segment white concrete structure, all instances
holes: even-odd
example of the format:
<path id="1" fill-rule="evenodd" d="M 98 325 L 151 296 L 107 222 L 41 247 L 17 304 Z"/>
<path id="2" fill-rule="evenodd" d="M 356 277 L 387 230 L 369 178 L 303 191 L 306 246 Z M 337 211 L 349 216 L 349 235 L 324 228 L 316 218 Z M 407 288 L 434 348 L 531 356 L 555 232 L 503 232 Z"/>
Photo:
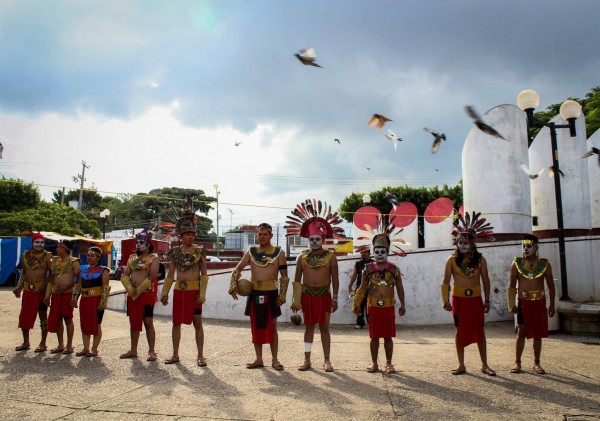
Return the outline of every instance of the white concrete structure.
<path id="1" fill-rule="evenodd" d="M 594 156 L 587 158 L 588 172 L 589 178 L 591 218 L 591 224 L 593 228 L 600 228 L 600 181 L 600 166 L 598 162 L 599 158 L 596 154 Z M 587 142 L 587 150 L 589 150 L 593 147 L 600 149 L 600 130 L 591 135 Z"/>
<path id="2" fill-rule="evenodd" d="M 528 166 L 526 114 L 514 105 L 500 105 L 488 111 L 482 116 L 482 120 L 494 128 L 508 140 L 503 140 L 486 134 L 474 125 L 464 144 L 462 158 L 463 184 L 463 194 L 465 213 L 473 211 L 480 212 L 494 228 L 494 233 L 531 233 L 531 211 L 529 178 L 519 167 L 524 164 Z"/>

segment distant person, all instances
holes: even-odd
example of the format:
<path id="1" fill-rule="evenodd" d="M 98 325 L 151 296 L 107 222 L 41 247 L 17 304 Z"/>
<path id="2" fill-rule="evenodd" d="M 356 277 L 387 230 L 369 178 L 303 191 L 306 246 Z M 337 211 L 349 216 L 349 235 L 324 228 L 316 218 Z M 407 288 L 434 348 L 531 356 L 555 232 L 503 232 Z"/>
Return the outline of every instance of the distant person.
<path id="1" fill-rule="evenodd" d="M 45 303 L 50 305 L 50 310 L 48 318 L 48 331 L 57 334 L 58 344 L 56 348 L 51 349 L 50 353 L 54 354 L 59 353 L 66 354 L 70 354 L 74 352 L 73 341 L 74 331 L 72 297 L 74 287 L 80 276 L 80 266 L 79 259 L 71 256 L 73 245 L 71 241 L 67 240 L 63 240 L 58 243 L 56 249 L 56 256 L 52 258 L 51 265 L 51 274 L 46 292 Z M 66 346 L 64 340 L 64 332 L 66 326 L 67 335 Z"/>
<path id="2" fill-rule="evenodd" d="M 352 311 L 358 316 L 364 314 L 360 304 L 368 294 L 367 309 L 369 319 L 370 348 L 372 363 L 366 370 L 370 373 L 375 373 L 379 371 L 378 361 L 379 339 L 383 337 L 386 361 L 384 373 L 389 374 L 397 373 L 393 364 L 393 339 L 396 335 L 394 287 L 400 304 L 398 310 L 399 316 L 404 316 L 406 312 L 404 291 L 401 273 L 398 267 L 387 259 L 390 252 L 391 241 L 386 231 L 373 236 L 372 242 L 375 261 L 368 264 L 364 271 L 360 287 L 356 291 L 352 307 Z"/>
<path id="3" fill-rule="evenodd" d="M 289 282 L 286 259 L 281 247 L 271 245 L 272 233 L 272 227 L 266 223 L 261 223 L 258 227 L 257 236 L 259 247 L 250 247 L 245 253 L 241 260 L 232 272 L 230 286 L 228 292 L 234 300 L 238 300 L 238 292 L 237 283 L 241 276 L 241 272 L 249 263 L 251 270 L 251 279 L 253 290 L 247 299 L 245 315 L 250 317 L 252 340 L 256 356 L 254 361 L 246 364 L 246 368 L 253 369 L 264 367 L 263 354 L 263 344 L 269 344 L 272 356 L 272 368 L 276 370 L 284 370 L 283 366 L 278 359 L 278 343 L 277 318 L 282 314 L 280 306 L 286 301 L 286 295 Z M 277 277 L 279 272 L 280 276 L 279 283 L 279 291 L 277 287 Z"/>
<path id="4" fill-rule="evenodd" d="M 170 257 L 170 262 L 167 277 L 164 282 L 161 294 L 161 301 L 163 305 L 168 305 L 168 296 L 170 288 L 174 284 L 172 315 L 172 334 L 173 354 L 169 359 L 165 360 L 165 364 L 172 364 L 180 362 L 179 350 L 182 324 L 188 325 L 193 324 L 195 332 L 195 339 L 197 350 L 197 366 L 206 367 L 207 363 L 204 353 L 204 333 L 202 321 L 202 306 L 206 299 L 206 292 L 208 284 L 208 280 L 205 251 L 203 247 L 193 244 L 196 237 L 196 224 L 197 218 L 194 212 L 192 201 L 187 197 L 183 205 L 183 216 L 177 221 L 175 233 L 179 236 L 181 245 L 173 248 Z"/>
<path id="5" fill-rule="evenodd" d="M 159 264 L 158 255 L 153 252 L 152 237 L 151 233 L 143 232 L 136 236 L 136 253 L 130 255 L 128 262 L 121 280 L 127 292 L 127 314 L 129 318 L 131 343 L 130 350 L 120 355 L 120 359 L 137 358 L 138 354 L 138 343 L 142 328 L 144 326 L 149 347 L 147 361 L 157 361 L 157 355 L 155 349 L 155 330 L 153 322 L 154 307 L 157 300 L 157 294 L 154 286 L 159 270 Z"/>
<path id="6" fill-rule="evenodd" d="M 526 339 L 533 339 L 534 362 L 533 371 L 538 374 L 546 374 L 540 363 L 542 344 L 542 338 L 548 338 L 548 317 L 555 316 L 555 287 L 550 263 L 547 259 L 538 257 L 538 249 L 539 245 L 538 238 L 534 235 L 526 235 L 522 243 L 523 253 L 522 257 L 515 257 L 511 267 L 509 287 L 507 291 L 509 311 L 517 314 L 517 320 L 518 330 L 516 342 L 516 360 L 510 371 L 514 373 L 520 373 L 522 369 L 521 364 L 521 358 L 524 348 Z M 548 287 L 550 303 L 549 308 L 546 308 L 546 296 L 544 286 L 544 278 Z M 515 306 L 515 296 L 519 305 Z"/>
<path id="7" fill-rule="evenodd" d="M 444 309 L 453 313 L 456 328 L 455 343 L 459 364 L 457 368 L 451 371 L 453 375 L 460 375 L 466 373 L 466 369 L 464 361 L 464 348 L 473 343 L 477 343 L 482 364 L 481 372 L 490 376 L 495 376 L 496 372 L 489 367 L 487 360 L 486 338 L 484 328 L 484 313 L 488 313 L 490 308 L 490 282 L 485 258 L 477 250 L 475 242 L 478 235 L 483 236 L 492 234 L 489 224 L 483 225 L 484 219 L 479 220 L 479 214 L 474 213 L 471 219 L 467 213 L 466 223 L 461 215 L 455 223 L 454 231 L 456 248 L 455 252 L 447 259 L 443 281 L 441 285 L 441 296 Z M 449 301 L 450 282 L 451 278 L 455 281 L 452 290 L 452 304 Z M 481 284 L 483 284 L 483 294 L 484 302 L 482 302 Z"/>
<path id="8" fill-rule="evenodd" d="M 362 275 L 364 270 L 368 264 L 374 261 L 371 257 L 370 250 L 365 250 L 360 253 L 361 259 L 356 262 L 352 273 L 348 288 L 349 296 L 354 296 L 355 292 L 353 288 L 354 283 L 356 280 L 356 291 L 360 288 L 362 280 Z M 367 296 L 365 296 L 360 305 L 361 310 L 361 314 L 356 316 L 356 325 L 353 327 L 356 329 L 360 329 L 364 328 L 365 324 L 365 311 L 367 300 Z"/>
<path id="9" fill-rule="evenodd" d="M 95 357 L 98 355 L 98 348 L 102 338 L 102 323 L 104 312 L 107 306 L 108 301 L 111 288 L 109 284 L 109 271 L 108 267 L 101 265 L 102 251 L 99 247 L 94 246 L 89 248 L 87 256 L 87 264 L 81 265 L 80 278 L 73 291 L 72 305 L 77 308 L 77 301 L 80 295 L 81 298 L 79 305 L 80 321 L 83 343 L 83 350 L 75 354 L 76 356 Z"/>
<path id="10" fill-rule="evenodd" d="M 18 283 L 13 292 L 17 298 L 22 298 L 21 308 L 18 327 L 22 330 L 23 339 L 23 343 L 15 348 L 16 351 L 24 351 L 30 349 L 30 331 L 33 327 L 38 314 L 40 320 L 41 336 L 40 343 L 34 352 L 45 352 L 47 349 L 46 341 L 47 337 L 47 306 L 44 301 L 47 284 L 47 277 L 50 271 L 51 261 L 51 253 L 44 249 L 45 243 L 45 237 L 39 232 L 33 234 L 31 239 L 32 243 L 31 249 L 24 252 L 22 258 L 23 273 Z"/>
<path id="11" fill-rule="evenodd" d="M 309 199 L 304 204 L 307 208 L 307 214 L 299 216 L 295 212 L 288 220 L 287 236 L 298 235 L 304 238 L 308 238 L 309 249 L 304 251 L 298 256 L 293 287 L 293 301 L 291 308 L 294 313 L 301 310 L 304 316 L 305 331 L 304 338 L 304 361 L 298 368 L 299 372 L 311 369 L 311 355 L 316 324 L 319 328 L 324 356 L 323 369 L 327 372 L 334 372 L 330 358 L 331 336 L 329 327 L 331 314 L 338 309 L 338 293 L 339 287 L 338 262 L 334 252 L 323 249 L 324 239 L 334 237 L 332 225 L 341 222 L 339 216 L 327 213 L 327 205 L 320 207 L 308 206 Z"/>

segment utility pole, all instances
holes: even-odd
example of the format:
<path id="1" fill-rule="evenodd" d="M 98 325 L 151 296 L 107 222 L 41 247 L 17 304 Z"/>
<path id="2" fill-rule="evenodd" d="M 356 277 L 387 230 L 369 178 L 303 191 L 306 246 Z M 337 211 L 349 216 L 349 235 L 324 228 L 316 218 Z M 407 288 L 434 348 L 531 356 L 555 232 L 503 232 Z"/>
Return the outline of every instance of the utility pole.
<path id="1" fill-rule="evenodd" d="M 82 174 L 78 174 L 77 178 L 76 176 L 72 177 L 73 181 L 76 182 L 80 181 L 80 193 L 79 197 L 78 210 L 80 211 L 82 210 L 83 194 L 84 185 L 85 177 L 85 168 L 91 168 L 87 165 L 86 165 L 85 161 L 82 161 L 83 168 L 82 170 Z"/>
<path id="2" fill-rule="evenodd" d="M 66 187 L 63 186 L 61 196 L 61 205 L 64 205 L 65 193 Z"/>

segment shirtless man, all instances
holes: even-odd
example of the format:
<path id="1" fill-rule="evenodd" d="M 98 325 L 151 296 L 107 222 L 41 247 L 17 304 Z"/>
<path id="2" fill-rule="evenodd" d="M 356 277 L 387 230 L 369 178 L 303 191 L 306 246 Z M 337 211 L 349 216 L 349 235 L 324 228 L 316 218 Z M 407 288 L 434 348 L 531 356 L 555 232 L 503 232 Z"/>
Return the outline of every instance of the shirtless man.
<path id="1" fill-rule="evenodd" d="M 181 362 L 178 353 L 181 335 L 181 324 L 189 325 L 193 323 L 197 348 L 197 364 L 201 367 L 206 367 L 207 363 L 203 353 L 204 339 L 204 334 L 202 322 L 202 305 L 206 300 L 206 291 L 208 284 L 208 279 L 206 265 L 206 256 L 203 247 L 193 244 L 196 236 L 196 216 L 193 210 L 192 203 L 188 198 L 184 204 L 184 215 L 177 221 L 176 232 L 179 236 L 182 245 L 173 248 L 170 255 L 170 263 L 168 273 L 161 292 L 161 301 L 163 305 L 168 305 L 168 296 L 170 288 L 174 284 L 172 319 L 173 324 L 172 331 L 173 354 L 164 364 L 172 364 Z"/>
<path id="2" fill-rule="evenodd" d="M 47 306 L 44 301 L 47 284 L 47 276 L 50 271 L 51 259 L 51 253 L 45 250 L 44 251 L 45 239 L 40 232 L 32 234 L 32 249 L 24 252 L 22 257 L 23 273 L 18 283 L 13 292 L 18 299 L 22 296 L 22 301 L 18 327 L 22 329 L 23 343 L 14 349 L 17 351 L 24 351 L 30 349 L 30 338 L 29 334 L 34 325 L 37 315 L 40 319 L 41 337 L 40 343 L 34 352 L 45 352 L 47 349 L 46 341 L 47 335 Z"/>
<path id="3" fill-rule="evenodd" d="M 149 347 L 147 361 L 156 361 L 157 357 L 155 350 L 155 329 L 153 323 L 153 312 L 157 297 L 154 285 L 159 269 L 159 262 L 158 255 L 154 253 L 150 234 L 143 232 L 136 236 L 136 254 L 130 255 L 124 274 L 121 281 L 127 291 L 127 313 L 129 317 L 131 344 L 130 350 L 120 356 L 120 359 L 137 358 L 138 343 L 143 323 Z"/>
<path id="4" fill-rule="evenodd" d="M 74 331 L 72 298 L 73 288 L 80 275 L 80 268 L 79 259 L 71 256 L 71 252 L 73 248 L 72 242 L 68 240 L 64 240 L 59 242 L 56 248 L 56 255 L 51 262 L 51 274 L 46 291 L 45 303 L 50 305 L 50 310 L 48 318 L 48 331 L 57 334 L 58 346 L 50 351 L 51 354 L 61 353 L 64 354 L 70 354 L 74 352 L 73 341 Z M 67 337 L 66 348 L 64 341 L 64 331 L 63 322 L 66 327 Z"/>
<path id="5" fill-rule="evenodd" d="M 384 338 L 384 348 L 386 357 L 385 374 L 392 374 L 396 372 L 392 362 L 393 354 L 393 339 L 396 335 L 394 287 L 395 287 L 399 302 L 398 314 L 402 317 L 406 313 L 404 292 L 400 270 L 396 265 L 388 261 L 388 258 L 391 242 L 387 234 L 378 234 L 373 237 L 373 253 L 376 261 L 366 265 L 360 287 L 356 291 L 353 303 L 352 310 L 359 317 L 362 313 L 361 304 L 367 294 L 367 310 L 369 317 L 370 348 L 372 363 L 366 370 L 370 373 L 375 373 L 379 371 L 378 362 L 379 338 Z"/>
<path id="6" fill-rule="evenodd" d="M 258 226 L 257 237 L 259 246 L 248 249 L 232 273 L 228 292 L 234 300 L 238 300 L 237 282 L 241 277 L 241 272 L 249 263 L 251 268 L 251 279 L 253 290 L 247 299 L 245 315 L 250 316 L 252 339 L 254 346 L 256 357 L 254 361 L 246 364 L 246 368 L 251 369 L 264 367 L 263 356 L 263 344 L 269 344 L 272 356 L 272 367 L 276 370 L 284 370 L 283 366 L 278 359 L 278 344 L 277 319 L 281 314 L 280 306 L 286 301 L 286 295 L 289 282 L 287 275 L 287 264 L 285 256 L 280 247 L 272 246 L 270 242 L 272 238 L 272 227 L 268 224 L 262 223 Z M 275 282 L 280 272 L 279 287 L 279 293 Z"/>
<path id="7" fill-rule="evenodd" d="M 468 224 L 460 215 L 459 220 L 463 223 L 462 227 L 455 221 L 456 251 L 447 259 L 441 291 L 442 303 L 445 310 L 453 313 L 456 330 L 455 337 L 455 343 L 459 364 L 457 368 L 451 371 L 454 376 L 466 373 L 466 368 L 464 362 L 464 348 L 473 343 L 477 343 L 482 365 L 481 370 L 485 375 L 496 376 L 495 371 L 490 368 L 487 362 L 486 340 L 484 328 L 484 313 L 488 313 L 490 308 L 490 282 L 485 258 L 478 252 L 475 243 L 477 232 L 473 227 L 478 221 L 478 215 L 474 214 L 473 218 L 467 218 Z M 454 281 L 452 292 L 452 303 L 449 302 L 450 281 L 452 277 Z M 480 231 L 491 234 L 489 225 L 481 225 Z M 483 294 L 484 302 L 482 302 L 481 285 L 483 283 Z"/>
<path id="8" fill-rule="evenodd" d="M 333 367 L 330 360 L 330 349 L 331 339 L 329 327 L 331 314 L 338 309 L 338 295 L 339 283 L 337 259 L 333 252 L 323 249 L 324 238 L 333 238 L 333 233 L 330 221 L 316 215 L 304 221 L 300 229 L 300 236 L 309 239 L 309 250 L 305 250 L 298 256 L 293 287 L 293 302 L 290 308 L 295 312 L 302 309 L 305 327 L 304 342 L 304 363 L 298 367 L 298 371 L 305 371 L 311 368 L 311 353 L 316 323 L 319 327 L 324 355 L 323 369 L 327 372 L 333 372 Z M 333 288 L 333 298 L 330 292 Z"/>
<path id="9" fill-rule="evenodd" d="M 533 339 L 534 361 L 533 371 L 538 374 L 543 374 L 547 373 L 541 366 L 540 361 L 542 346 L 542 338 L 548 338 L 548 316 L 553 317 L 555 313 L 555 287 L 550 263 L 547 259 L 538 257 L 538 238 L 533 235 L 527 235 L 523 240 L 523 257 L 516 257 L 511 267 L 509 287 L 507 291 L 508 303 L 508 310 L 517 315 L 518 332 L 516 342 L 516 361 L 510 371 L 510 373 L 521 373 L 521 358 L 524 348 L 526 339 Z M 549 309 L 546 308 L 546 297 L 544 287 L 544 278 L 548 287 L 550 302 Z M 518 297 L 518 306 L 515 306 L 515 297 Z"/>

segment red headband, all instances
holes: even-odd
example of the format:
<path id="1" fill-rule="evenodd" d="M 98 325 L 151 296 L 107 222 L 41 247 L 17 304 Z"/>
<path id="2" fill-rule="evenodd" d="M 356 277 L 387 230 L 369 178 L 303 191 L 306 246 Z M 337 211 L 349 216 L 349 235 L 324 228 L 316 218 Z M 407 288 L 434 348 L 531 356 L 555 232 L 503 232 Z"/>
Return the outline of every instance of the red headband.
<path id="1" fill-rule="evenodd" d="M 36 241 L 34 240 L 40 240 L 38 239 L 45 240 L 45 237 L 39 232 L 32 234 L 32 242 Z"/>

